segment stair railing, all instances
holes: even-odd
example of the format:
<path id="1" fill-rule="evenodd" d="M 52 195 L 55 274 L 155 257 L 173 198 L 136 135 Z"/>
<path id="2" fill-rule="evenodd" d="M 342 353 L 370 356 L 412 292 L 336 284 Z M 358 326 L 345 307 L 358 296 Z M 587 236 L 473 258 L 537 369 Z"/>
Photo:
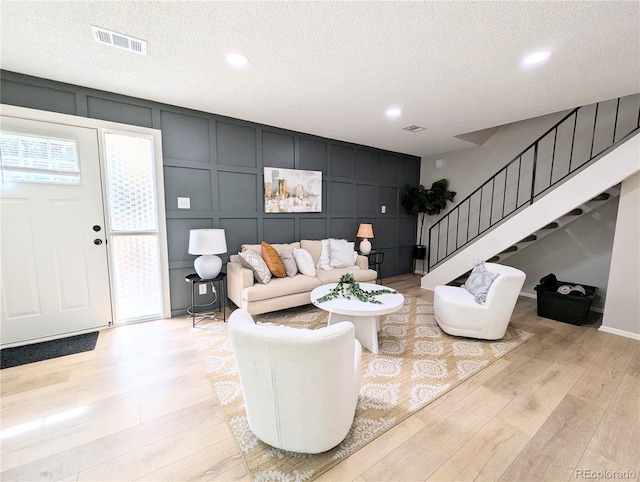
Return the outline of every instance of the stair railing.
<path id="1" fill-rule="evenodd" d="M 640 128 L 640 93 L 573 109 L 548 130 L 429 228 L 428 239 L 427 270 L 429 271 L 486 232 L 539 199 L 559 183 L 564 181 L 581 169 L 599 158 L 638 132 Z"/>

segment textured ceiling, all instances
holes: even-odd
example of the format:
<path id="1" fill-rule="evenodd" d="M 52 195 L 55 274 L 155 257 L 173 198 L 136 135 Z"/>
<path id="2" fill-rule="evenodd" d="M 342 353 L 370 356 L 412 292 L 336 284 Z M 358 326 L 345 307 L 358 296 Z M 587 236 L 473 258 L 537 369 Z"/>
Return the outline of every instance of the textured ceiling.
<path id="1" fill-rule="evenodd" d="M 1 52 L 0 63 L 2 69 L 143 98 L 318 135 L 421 156 L 470 147 L 468 134 L 516 121 L 640 91 L 640 7 L 638 2 L 597 1 L 523 2 L 262 2 L 163 1 L 147 2 L 120 1 L 44 2 L 0 1 Z M 92 39 L 90 24 L 149 41 L 147 57 L 98 44 Z M 553 49 L 551 60 L 537 68 L 521 69 L 521 57 L 542 48 Z M 223 55 L 231 50 L 243 52 L 252 60 L 249 70 L 236 72 L 224 64 Z M 392 105 L 402 106 L 402 118 L 389 122 L 383 112 Z M 416 134 L 401 129 L 413 123 L 427 128 Z"/>

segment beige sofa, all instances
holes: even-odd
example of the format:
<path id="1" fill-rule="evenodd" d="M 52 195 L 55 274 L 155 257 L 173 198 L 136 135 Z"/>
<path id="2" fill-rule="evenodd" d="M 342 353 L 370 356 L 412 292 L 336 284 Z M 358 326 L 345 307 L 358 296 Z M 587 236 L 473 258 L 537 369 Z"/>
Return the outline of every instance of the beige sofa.
<path id="1" fill-rule="evenodd" d="M 269 283 L 263 284 L 255 282 L 253 272 L 241 264 L 239 255 L 230 255 L 230 259 L 227 265 L 227 286 L 228 298 L 240 308 L 244 309 L 253 315 L 304 305 L 310 303 L 310 294 L 313 289 L 324 284 L 338 282 L 340 277 L 347 273 L 352 273 L 357 282 L 375 282 L 377 275 L 376 271 L 368 268 L 368 257 L 358 255 L 355 267 L 337 268 L 326 270 L 316 268 L 316 276 L 312 277 L 298 273 L 293 277 L 277 278 L 273 277 Z M 288 244 L 273 244 L 272 246 L 280 253 L 284 250 L 291 250 L 295 248 L 302 248 L 309 252 L 316 267 L 322 251 L 322 242 L 318 240 L 302 240 Z M 261 254 L 261 244 L 255 245 L 242 245 L 242 249 L 250 249 Z"/>

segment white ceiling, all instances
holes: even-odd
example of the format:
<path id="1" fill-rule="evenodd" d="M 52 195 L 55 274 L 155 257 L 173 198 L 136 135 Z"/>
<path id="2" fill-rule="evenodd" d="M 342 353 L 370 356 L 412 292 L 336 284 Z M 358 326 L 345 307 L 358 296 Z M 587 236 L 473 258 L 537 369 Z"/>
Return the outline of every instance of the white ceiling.
<path id="1" fill-rule="evenodd" d="M 640 5 L 638 1 L 466 2 L 318 2 L 108 1 L 0 1 L 1 52 L 0 63 L 2 69 L 113 92 L 409 154 L 424 156 L 472 146 L 456 136 L 640 91 Z M 102 45 L 92 40 L 90 24 L 149 41 L 147 57 Z M 554 52 L 547 64 L 525 70 L 519 66 L 523 56 L 544 47 Z M 250 69 L 236 72 L 222 60 L 227 51 L 239 51 L 250 57 Z M 393 104 L 403 109 L 401 119 L 389 121 L 383 112 Z M 415 134 L 401 129 L 414 123 L 427 129 Z"/>

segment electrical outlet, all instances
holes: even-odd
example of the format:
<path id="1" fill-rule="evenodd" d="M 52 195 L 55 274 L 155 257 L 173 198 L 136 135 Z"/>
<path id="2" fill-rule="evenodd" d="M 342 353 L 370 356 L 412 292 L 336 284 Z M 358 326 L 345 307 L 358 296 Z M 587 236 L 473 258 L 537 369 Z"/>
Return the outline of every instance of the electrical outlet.
<path id="1" fill-rule="evenodd" d="M 177 199 L 177 203 L 178 209 L 190 209 L 190 198 L 186 197 L 178 197 Z"/>
<path id="2" fill-rule="evenodd" d="M 207 294 L 207 287 L 206 283 L 201 283 L 203 284 L 199 284 L 199 293 L 200 295 L 204 295 Z"/>

